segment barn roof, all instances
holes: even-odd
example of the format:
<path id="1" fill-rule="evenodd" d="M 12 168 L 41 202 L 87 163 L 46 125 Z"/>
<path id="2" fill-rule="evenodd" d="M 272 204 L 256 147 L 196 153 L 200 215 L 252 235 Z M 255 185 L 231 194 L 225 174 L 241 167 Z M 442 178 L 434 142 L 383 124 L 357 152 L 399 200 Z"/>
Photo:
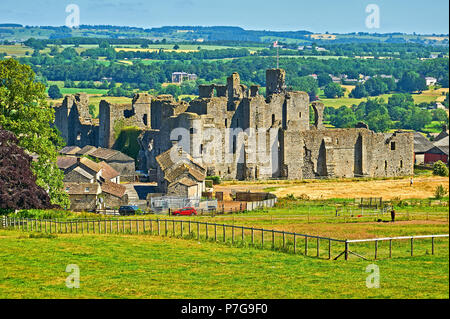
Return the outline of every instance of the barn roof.
<path id="1" fill-rule="evenodd" d="M 414 153 L 424 153 L 428 151 L 434 147 L 433 143 L 429 141 L 426 137 L 421 134 L 422 133 L 415 132 L 414 135 Z"/>

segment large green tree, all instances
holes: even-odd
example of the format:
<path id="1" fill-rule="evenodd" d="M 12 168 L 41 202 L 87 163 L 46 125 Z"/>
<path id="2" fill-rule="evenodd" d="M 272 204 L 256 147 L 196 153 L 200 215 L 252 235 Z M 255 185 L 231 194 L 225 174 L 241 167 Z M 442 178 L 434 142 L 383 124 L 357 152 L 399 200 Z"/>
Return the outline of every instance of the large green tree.
<path id="1" fill-rule="evenodd" d="M 68 196 L 63 188 L 63 175 L 56 165 L 57 150 L 65 144 L 58 131 L 49 124 L 54 122 L 54 109 L 48 105 L 45 92 L 45 86 L 35 80 L 35 74 L 29 66 L 21 64 L 12 58 L 0 62 L 0 127 L 14 133 L 19 139 L 19 146 L 23 148 L 30 154 L 35 154 L 36 158 L 32 163 L 32 169 L 37 179 L 37 185 L 48 191 L 52 203 L 66 208 L 69 204 Z"/>

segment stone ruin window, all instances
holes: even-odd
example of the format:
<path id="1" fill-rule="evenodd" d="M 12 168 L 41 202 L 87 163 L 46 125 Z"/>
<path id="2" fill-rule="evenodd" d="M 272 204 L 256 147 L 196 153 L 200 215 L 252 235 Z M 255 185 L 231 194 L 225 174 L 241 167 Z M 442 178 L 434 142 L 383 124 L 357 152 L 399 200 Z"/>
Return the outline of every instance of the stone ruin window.
<path id="1" fill-rule="evenodd" d="M 400 160 L 400 168 L 403 168 L 403 162 L 404 161 Z"/>
<path id="2" fill-rule="evenodd" d="M 385 162 L 384 169 L 387 170 L 388 166 L 388 164 L 386 160 Z"/>
<path id="3" fill-rule="evenodd" d="M 196 134 L 196 129 L 191 127 L 190 130 L 190 134 L 193 135 L 191 134 Z"/>
<path id="4" fill-rule="evenodd" d="M 272 125 L 276 124 L 275 123 L 275 114 L 272 114 Z"/>
<path id="5" fill-rule="evenodd" d="M 232 144 L 233 148 L 232 150 L 234 155 L 236 152 L 236 136 L 233 136 L 233 146 Z"/>
<path id="6" fill-rule="evenodd" d="M 302 116 L 302 113 L 300 111 L 299 113 L 299 118 L 303 117 Z"/>
<path id="7" fill-rule="evenodd" d="M 89 190 L 89 187 L 86 187 L 85 190 L 85 192 L 89 192 L 90 188 Z"/>
<path id="8" fill-rule="evenodd" d="M 391 150 L 395 150 L 396 148 L 396 146 L 395 142 L 391 142 Z"/>
<path id="9" fill-rule="evenodd" d="M 148 125 L 148 121 L 147 114 L 144 114 L 143 117 L 143 122 L 146 127 Z"/>
<path id="10" fill-rule="evenodd" d="M 203 144 L 201 144 L 200 147 L 200 154 L 203 154 Z"/>
<path id="11" fill-rule="evenodd" d="M 228 127 L 228 121 L 229 120 L 225 119 L 225 127 Z"/>

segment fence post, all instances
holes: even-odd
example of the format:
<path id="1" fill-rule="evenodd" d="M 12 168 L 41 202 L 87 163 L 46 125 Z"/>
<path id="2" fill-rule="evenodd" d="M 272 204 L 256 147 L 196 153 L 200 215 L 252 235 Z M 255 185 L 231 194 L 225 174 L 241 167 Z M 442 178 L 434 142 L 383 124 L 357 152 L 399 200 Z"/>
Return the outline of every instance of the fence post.
<path id="1" fill-rule="evenodd" d="M 348 260 L 349 244 L 348 241 L 345 241 L 345 260 Z"/>
<path id="2" fill-rule="evenodd" d="M 208 222 L 205 223 L 206 231 L 206 240 L 208 240 Z"/>
<path id="3" fill-rule="evenodd" d="M 283 230 L 283 248 L 285 248 L 285 233 Z"/>
<path id="4" fill-rule="evenodd" d="M 317 237 L 317 257 L 320 257 L 320 239 L 321 238 Z"/>
<path id="5" fill-rule="evenodd" d="M 181 227 L 181 236 L 183 239 L 183 220 L 180 221 Z"/>
<path id="6" fill-rule="evenodd" d="M 217 225 L 215 222 L 214 227 L 214 240 L 217 241 Z"/>
<path id="7" fill-rule="evenodd" d="M 231 225 L 232 229 L 232 244 L 234 244 L 234 235 L 235 229 L 234 222 L 232 226 Z"/>
<path id="8" fill-rule="evenodd" d="M 307 256 L 308 252 L 308 238 L 309 237 L 305 236 L 305 256 Z"/>
<path id="9" fill-rule="evenodd" d="M 158 235 L 160 235 L 160 221 L 158 217 L 157 219 L 157 227 Z"/>
<path id="10" fill-rule="evenodd" d="M 255 228 L 251 227 L 251 241 L 252 247 L 254 244 L 254 229 Z"/>
<path id="11" fill-rule="evenodd" d="M 188 223 L 188 230 L 190 236 L 191 233 L 191 220 L 189 220 Z"/>
<path id="12" fill-rule="evenodd" d="M 197 225 L 197 238 L 199 241 L 200 237 L 200 225 L 199 227 L 200 223 L 200 222 L 197 221 L 196 223 Z"/>
<path id="13" fill-rule="evenodd" d="M 413 250 L 414 248 L 413 243 L 414 239 L 412 236 L 411 241 L 411 256 L 413 256 Z"/>
<path id="14" fill-rule="evenodd" d="M 244 227 L 240 228 L 242 229 L 242 237 L 241 239 L 244 243 Z"/>
<path id="15" fill-rule="evenodd" d="M 297 249 L 297 236 L 294 232 L 294 255 L 296 253 Z"/>
<path id="16" fill-rule="evenodd" d="M 226 227 L 223 223 L 223 241 L 226 242 Z"/>
<path id="17" fill-rule="evenodd" d="M 272 228 L 272 249 L 276 248 L 275 247 L 275 243 L 274 242 L 275 240 L 274 235 L 275 237 L 274 232 L 274 231 Z"/>
<path id="18" fill-rule="evenodd" d="M 264 248 L 264 230 L 263 229 L 261 230 L 262 236 L 261 234 L 262 238 L 261 236 L 262 242 L 262 246 L 260 247 Z"/>
<path id="19" fill-rule="evenodd" d="M 328 259 L 331 259 L 331 239 L 329 239 L 328 242 Z"/>
<path id="20" fill-rule="evenodd" d="M 432 237 L 432 255 L 434 255 L 434 247 L 435 249 L 434 242 L 434 237 Z"/>
<path id="21" fill-rule="evenodd" d="M 166 223 L 168 223 L 166 219 L 165 221 L 165 236 L 167 236 L 168 232 L 168 224 Z"/>
<path id="22" fill-rule="evenodd" d="M 175 237 L 175 221 L 173 218 L 172 223 L 173 224 L 172 227 L 173 225 L 172 229 L 173 233 L 173 237 Z"/>
<path id="23" fill-rule="evenodd" d="M 374 258 L 376 261 L 377 257 L 378 247 L 378 242 L 376 239 L 375 244 L 375 249 Z"/>

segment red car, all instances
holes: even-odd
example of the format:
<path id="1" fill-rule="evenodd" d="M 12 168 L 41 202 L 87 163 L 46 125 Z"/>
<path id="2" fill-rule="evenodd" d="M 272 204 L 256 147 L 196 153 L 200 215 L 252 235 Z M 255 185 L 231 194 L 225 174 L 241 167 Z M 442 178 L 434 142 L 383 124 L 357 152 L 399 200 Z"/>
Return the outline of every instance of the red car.
<path id="1" fill-rule="evenodd" d="M 173 215 L 177 216 L 182 215 L 189 215 L 187 216 L 197 215 L 197 211 L 192 207 L 186 207 L 179 210 L 173 211 L 172 214 Z"/>

